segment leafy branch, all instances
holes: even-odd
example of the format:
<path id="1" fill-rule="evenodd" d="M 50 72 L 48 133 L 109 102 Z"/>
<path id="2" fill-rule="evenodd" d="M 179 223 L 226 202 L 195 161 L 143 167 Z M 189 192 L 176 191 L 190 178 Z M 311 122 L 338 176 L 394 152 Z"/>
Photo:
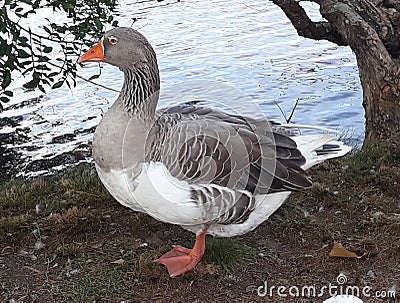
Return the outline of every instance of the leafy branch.
<path id="1" fill-rule="evenodd" d="M 38 89 L 43 92 L 48 88 L 59 88 L 65 84 L 70 87 L 75 86 L 76 70 L 76 59 L 81 53 L 85 45 L 89 45 L 100 38 L 103 32 L 104 24 L 109 24 L 117 27 L 117 22 L 113 16 L 117 0 L 48 0 L 44 1 L 38 0 L 6 0 L 0 10 L 0 109 L 2 109 L 2 103 L 9 101 L 13 94 L 9 87 L 13 80 L 18 74 L 28 78 L 23 87 L 27 90 L 33 90 Z M 34 15 L 50 9 L 62 20 L 45 18 L 42 25 L 38 28 L 32 29 L 24 25 L 24 21 Z"/>

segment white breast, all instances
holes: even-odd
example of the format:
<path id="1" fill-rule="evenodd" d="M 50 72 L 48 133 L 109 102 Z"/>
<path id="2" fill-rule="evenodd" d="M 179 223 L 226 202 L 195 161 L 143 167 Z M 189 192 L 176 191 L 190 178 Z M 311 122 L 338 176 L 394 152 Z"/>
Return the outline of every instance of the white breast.
<path id="1" fill-rule="evenodd" d="M 137 175 L 140 174 L 140 170 L 136 173 L 132 170 L 114 170 L 106 171 L 102 169 L 99 165 L 96 165 L 96 169 L 100 179 L 106 188 L 115 199 L 120 203 L 125 206 L 137 211 L 144 212 L 139 202 L 135 198 L 132 192 L 137 185 Z"/>
<path id="2" fill-rule="evenodd" d="M 140 173 L 132 171 L 128 169 L 120 170 L 112 170 L 108 172 L 103 171 L 98 167 L 96 167 L 101 180 L 107 189 L 118 202 L 136 211 L 144 212 L 161 221 L 173 224 L 183 225 L 201 223 L 201 210 L 196 202 L 191 200 L 190 193 L 190 185 L 185 181 L 181 181 L 171 175 L 165 165 L 159 162 L 149 162 L 141 165 L 140 169 Z"/>

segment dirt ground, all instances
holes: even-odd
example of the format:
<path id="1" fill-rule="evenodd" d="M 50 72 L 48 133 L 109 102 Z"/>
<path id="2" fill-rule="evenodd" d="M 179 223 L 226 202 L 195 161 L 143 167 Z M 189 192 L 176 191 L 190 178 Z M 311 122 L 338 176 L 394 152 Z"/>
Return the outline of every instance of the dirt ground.
<path id="1" fill-rule="evenodd" d="M 193 244 L 194 236 L 179 227 L 160 223 L 148 216 L 131 211 L 114 201 L 102 187 L 92 167 L 78 168 L 59 176 L 27 182 L 16 181 L 3 184 L 0 193 L 0 302 L 229 302 L 321 302 L 332 294 L 357 293 L 364 302 L 400 302 L 400 150 L 373 147 L 349 157 L 325 163 L 310 171 L 315 185 L 307 191 L 295 193 L 269 220 L 247 235 L 230 239 L 207 238 L 208 247 L 203 260 L 193 271 L 177 278 L 169 278 L 165 268 L 152 261 L 176 244 L 189 246 Z M 348 250 L 357 254 L 361 258 L 342 258 L 328 256 L 335 241 L 340 243 Z"/>

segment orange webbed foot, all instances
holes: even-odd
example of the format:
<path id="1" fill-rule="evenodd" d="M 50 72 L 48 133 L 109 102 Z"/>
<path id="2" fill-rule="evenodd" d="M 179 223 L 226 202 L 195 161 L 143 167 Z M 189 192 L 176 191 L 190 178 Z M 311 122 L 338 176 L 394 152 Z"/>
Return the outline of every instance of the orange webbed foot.
<path id="1" fill-rule="evenodd" d="M 190 249 L 180 246 L 174 246 L 171 250 L 164 254 L 158 259 L 154 261 L 166 266 L 168 270 L 169 276 L 174 277 L 183 274 L 188 271 L 194 268 L 198 263 L 201 259 L 204 254 L 205 250 L 205 238 L 207 230 L 205 229 L 201 234 L 196 237 L 196 241 L 194 247 Z"/>

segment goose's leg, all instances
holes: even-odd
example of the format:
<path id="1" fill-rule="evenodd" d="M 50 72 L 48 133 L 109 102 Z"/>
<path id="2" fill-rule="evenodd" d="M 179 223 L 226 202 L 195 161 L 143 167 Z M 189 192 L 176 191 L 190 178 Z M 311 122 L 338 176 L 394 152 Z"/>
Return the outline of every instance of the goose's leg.
<path id="1" fill-rule="evenodd" d="M 180 275 L 194 268 L 198 263 L 201 259 L 205 251 L 205 241 L 207 230 L 208 229 L 204 229 L 201 234 L 197 235 L 195 243 L 192 249 L 190 249 L 180 246 L 175 246 L 169 251 L 156 260 L 154 261 L 166 266 L 168 270 L 169 275 L 172 277 Z"/>

